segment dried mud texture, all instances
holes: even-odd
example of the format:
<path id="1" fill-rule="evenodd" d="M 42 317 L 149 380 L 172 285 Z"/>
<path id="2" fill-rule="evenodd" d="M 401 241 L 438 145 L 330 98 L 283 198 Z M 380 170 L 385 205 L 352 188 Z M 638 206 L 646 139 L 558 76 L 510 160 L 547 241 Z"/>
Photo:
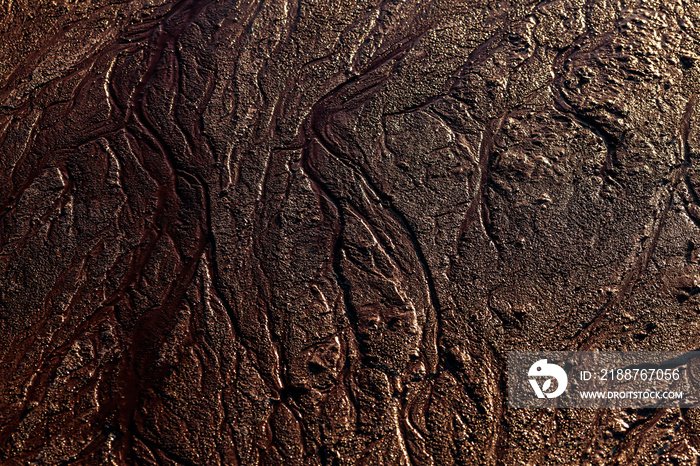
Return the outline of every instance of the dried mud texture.
<path id="1" fill-rule="evenodd" d="M 694 410 L 601 411 L 581 410 L 508 410 L 505 397 L 505 355 L 509 350 L 697 350 L 700 346 L 700 66 L 700 7 L 692 1 L 562 0 L 528 2 L 233 0 L 138 0 L 127 3 L 13 0 L 0 3 L 0 352 L 0 464 L 341 465 L 697 464 L 700 450 L 700 415 Z"/>

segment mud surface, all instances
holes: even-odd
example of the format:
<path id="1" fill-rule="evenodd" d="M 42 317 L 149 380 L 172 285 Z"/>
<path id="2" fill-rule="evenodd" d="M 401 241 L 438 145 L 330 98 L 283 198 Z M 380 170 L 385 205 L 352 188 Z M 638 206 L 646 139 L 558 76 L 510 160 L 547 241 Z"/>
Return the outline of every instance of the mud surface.
<path id="1" fill-rule="evenodd" d="M 697 464 L 700 446 L 700 417 L 695 410 L 507 410 L 504 364 L 509 350 L 697 350 L 700 346 L 700 61 L 700 8 L 692 1 L 561 0 L 533 2 L 231 0 L 43 1 L 9 0 L 0 9 L 0 464 L 326 465 Z"/>

